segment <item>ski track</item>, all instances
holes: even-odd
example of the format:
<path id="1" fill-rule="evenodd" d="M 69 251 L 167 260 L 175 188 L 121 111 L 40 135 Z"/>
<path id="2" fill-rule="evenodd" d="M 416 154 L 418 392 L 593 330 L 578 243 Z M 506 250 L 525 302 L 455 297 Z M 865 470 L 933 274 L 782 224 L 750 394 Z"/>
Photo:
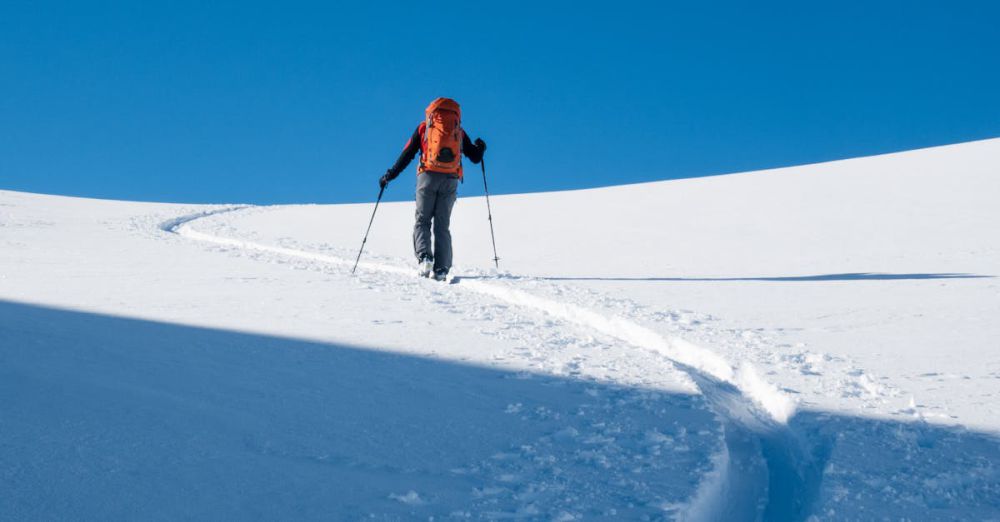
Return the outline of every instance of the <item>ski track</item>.
<path id="1" fill-rule="evenodd" d="M 511 276 L 478 274 L 458 277 L 457 284 L 446 287 L 487 297 L 510 306 L 534 311 L 590 331 L 594 331 L 633 347 L 665 357 L 677 369 L 687 376 L 722 422 L 725 445 L 720 453 L 713 457 L 714 468 L 702 478 L 696 494 L 689 500 L 682 518 L 688 520 L 804 520 L 818 494 L 825 459 L 819 457 L 829 442 L 817 440 L 816 434 L 797 433 L 788 423 L 796 408 L 795 402 L 761 377 L 749 363 L 733 363 L 705 348 L 676 337 L 666 337 L 625 317 L 601 313 L 575 304 L 537 295 L 510 286 L 527 280 Z M 353 267 L 354 261 L 345 257 L 209 234 L 196 230 L 190 225 L 198 219 L 260 207 L 238 205 L 189 214 L 160 223 L 160 230 L 192 240 L 245 251 L 255 251 L 330 265 Z M 361 273 L 399 276 L 413 280 L 414 269 L 389 262 L 362 261 L 356 266 Z M 432 295 L 439 295 L 442 283 L 432 282 L 436 287 Z"/>

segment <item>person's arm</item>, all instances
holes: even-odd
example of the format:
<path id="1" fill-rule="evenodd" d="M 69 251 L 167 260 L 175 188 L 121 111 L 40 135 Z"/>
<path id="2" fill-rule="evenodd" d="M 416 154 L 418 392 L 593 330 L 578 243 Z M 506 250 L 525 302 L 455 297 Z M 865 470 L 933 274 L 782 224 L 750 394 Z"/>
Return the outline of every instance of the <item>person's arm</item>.
<path id="1" fill-rule="evenodd" d="M 387 183 L 397 177 L 401 172 L 407 168 L 421 148 L 421 128 L 425 123 L 421 123 L 415 130 L 406 144 L 400 155 L 392 167 L 387 170 L 385 175 L 381 178 L 380 182 Z"/>
<path id="2" fill-rule="evenodd" d="M 473 163 L 477 164 L 481 162 L 486 149 L 486 144 L 482 139 L 478 139 L 474 142 L 471 141 L 467 133 L 463 131 L 463 138 L 462 151 Z"/>

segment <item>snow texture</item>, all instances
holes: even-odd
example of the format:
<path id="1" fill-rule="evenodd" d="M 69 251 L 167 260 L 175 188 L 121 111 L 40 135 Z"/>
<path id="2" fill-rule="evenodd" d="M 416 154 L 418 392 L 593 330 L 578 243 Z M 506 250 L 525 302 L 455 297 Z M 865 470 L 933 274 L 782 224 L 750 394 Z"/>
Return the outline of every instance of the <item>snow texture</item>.
<path id="1" fill-rule="evenodd" d="M 817 520 L 896 519 L 995 519 L 1000 517 L 1000 321 L 998 176 L 1000 139 L 764 172 L 567 192 L 496 197 L 492 207 L 503 271 L 494 270 L 483 200 L 461 198 L 453 215 L 457 276 L 450 285 L 418 278 L 409 252 L 412 203 L 382 204 L 356 275 L 350 272 L 372 205 L 313 206 L 181 205 L 89 200 L 0 191 L 0 519 L 536 519 Z"/>

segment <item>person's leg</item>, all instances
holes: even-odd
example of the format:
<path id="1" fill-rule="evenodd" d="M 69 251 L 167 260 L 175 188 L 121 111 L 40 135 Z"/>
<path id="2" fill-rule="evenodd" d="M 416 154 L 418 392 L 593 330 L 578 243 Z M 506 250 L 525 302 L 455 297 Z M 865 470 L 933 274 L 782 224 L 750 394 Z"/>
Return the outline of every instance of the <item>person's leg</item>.
<path id="1" fill-rule="evenodd" d="M 433 258 L 433 253 L 431 247 L 431 223 L 435 212 L 436 194 L 432 176 L 428 173 L 422 173 L 417 176 L 416 192 L 415 197 L 416 201 L 415 222 L 413 234 L 414 252 L 418 261 L 427 258 Z"/>
<path id="2" fill-rule="evenodd" d="M 450 216 L 457 197 L 458 178 L 445 177 L 438 189 L 435 207 L 433 229 L 434 227 L 435 259 L 434 267 L 435 273 L 442 272 L 446 273 L 451 269 L 453 256 L 452 241 L 450 230 Z"/>

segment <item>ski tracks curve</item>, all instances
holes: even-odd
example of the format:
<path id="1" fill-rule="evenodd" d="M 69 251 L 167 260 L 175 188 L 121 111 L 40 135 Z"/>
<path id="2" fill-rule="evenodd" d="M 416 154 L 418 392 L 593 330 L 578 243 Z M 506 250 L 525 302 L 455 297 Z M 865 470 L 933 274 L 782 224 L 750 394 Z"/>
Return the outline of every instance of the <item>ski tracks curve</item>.
<path id="1" fill-rule="evenodd" d="M 713 457 L 714 469 L 703 477 L 696 493 L 689 501 L 682 515 L 683 520 L 804 520 L 819 489 L 827 442 L 797 431 L 788 424 L 796 409 L 795 402 L 760 376 L 750 364 L 729 361 L 708 349 L 677 337 L 663 335 L 628 317 L 599 311 L 554 297 L 544 296 L 514 287 L 525 280 L 521 278 L 477 274 L 459 277 L 459 284 L 449 286 L 460 291 L 487 297 L 510 306 L 541 313 L 588 331 L 597 332 L 634 348 L 660 355 L 689 378 L 722 423 L 725 444 L 722 451 Z M 350 268 L 354 261 L 342 256 L 204 233 L 191 226 L 197 220 L 257 207 L 250 205 L 235 205 L 185 215 L 159 223 L 159 230 L 191 240 L 213 245 Z M 360 261 L 357 269 L 366 273 L 413 278 L 413 270 L 392 262 Z"/>

